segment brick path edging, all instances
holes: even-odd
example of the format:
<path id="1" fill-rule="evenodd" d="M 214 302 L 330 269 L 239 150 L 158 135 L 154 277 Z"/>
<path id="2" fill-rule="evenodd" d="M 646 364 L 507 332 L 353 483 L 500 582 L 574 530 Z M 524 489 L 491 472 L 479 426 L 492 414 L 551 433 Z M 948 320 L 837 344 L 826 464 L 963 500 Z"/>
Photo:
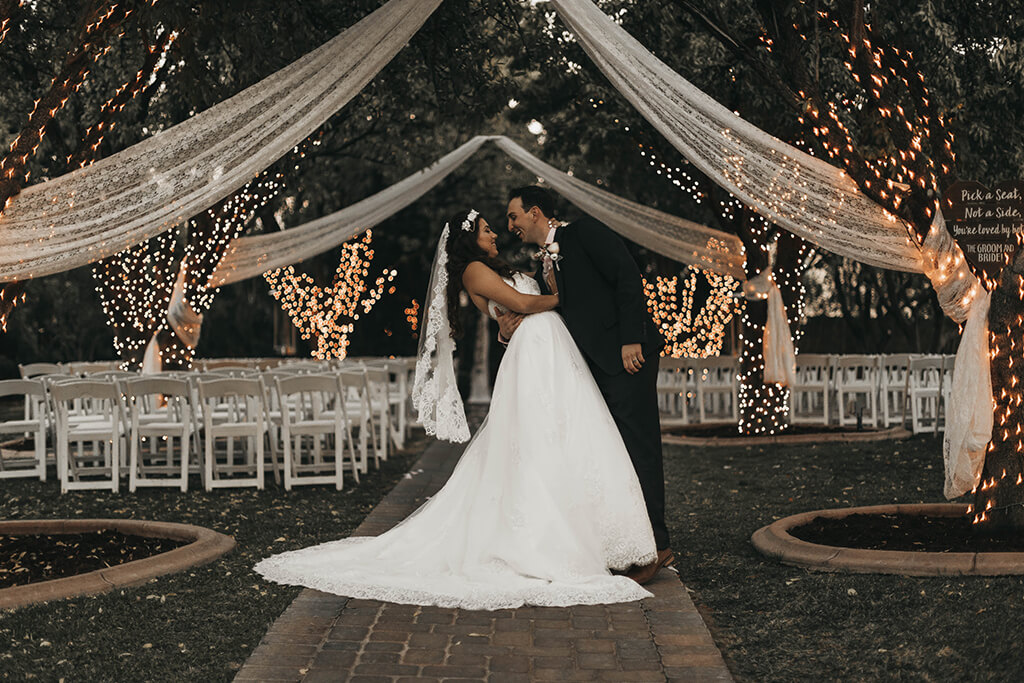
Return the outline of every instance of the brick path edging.
<path id="1" fill-rule="evenodd" d="M 899 514 L 950 517 L 966 515 L 966 504 L 899 504 L 830 509 L 807 512 L 786 517 L 760 529 L 751 536 L 751 542 L 762 554 L 788 565 L 823 571 L 928 576 L 968 575 L 987 576 L 1024 574 L 1024 552 L 958 552 L 890 551 L 835 547 L 810 543 L 796 538 L 788 533 L 790 529 L 810 522 L 817 517 L 840 518 L 855 514 Z"/>
<path id="2" fill-rule="evenodd" d="M 120 588 L 142 584 L 153 578 L 208 563 L 235 548 L 234 538 L 203 527 L 176 523 L 126 519 L 85 519 L 77 520 L 59 519 L 53 520 L 0 521 L 0 535 L 19 535 L 40 534 L 57 535 L 107 530 L 146 537 L 190 541 L 187 545 L 149 557 L 78 575 L 18 586 L 0 589 L 0 609 L 10 609 L 47 601 L 101 593 Z"/>

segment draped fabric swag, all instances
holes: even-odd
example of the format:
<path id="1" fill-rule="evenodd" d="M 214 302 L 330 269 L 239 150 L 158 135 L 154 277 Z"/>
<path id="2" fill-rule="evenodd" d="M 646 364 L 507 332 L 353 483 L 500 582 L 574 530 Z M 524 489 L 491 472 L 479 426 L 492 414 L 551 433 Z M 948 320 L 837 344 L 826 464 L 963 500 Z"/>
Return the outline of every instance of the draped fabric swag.
<path id="1" fill-rule="evenodd" d="M 352 98 L 396 55 L 442 0 L 392 0 L 312 52 L 247 89 L 177 125 L 109 157 L 55 179 L 26 188 L 12 200 L 0 220 L 0 282 L 30 279 L 75 268 L 111 255 L 146 240 L 191 217 L 232 193 L 317 129 Z"/>
<path id="2" fill-rule="evenodd" d="M 601 220 L 629 239 L 675 260 L 743 280 L 743 245 L 736 236 L 708 228 L 617 196 L 558 170 L 542 161 L 505 136 L 477 136 L 428 167 L 369 197 L 329 215 L 284 231 L 240 238 L 233 242 L 212 278 L 210 286 L 220 286 L 259 275 L 264 272 L 299 262 L 336 246 L 393 215 L 418 199 L 473 155 L 487 141 L 493 142 L 514 160 L 546 181 L 550 186 L 583 211 Z"/>

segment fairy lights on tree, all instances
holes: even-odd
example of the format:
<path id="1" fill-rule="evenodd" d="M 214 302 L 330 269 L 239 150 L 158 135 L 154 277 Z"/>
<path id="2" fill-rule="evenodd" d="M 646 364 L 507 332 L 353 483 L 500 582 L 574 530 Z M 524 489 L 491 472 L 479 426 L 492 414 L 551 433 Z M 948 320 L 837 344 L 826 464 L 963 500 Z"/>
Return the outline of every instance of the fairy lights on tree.
<path id="1" fill-rule="evenodd" d="M 367 315 L 383 296 L 389 283 L 394 281 L 398 271 L 385 268 L 380 276 L 376 278 L 373 288 L 368 288 L 365 283 L 369 275 L 369 267 L 373 258 L 372 231 L 368 230 L 362 237 L 343 244 L 339 263 L 330 286 L 322 287 L 316 284 L 313 278 L 304 273 L 297 273 L 293 265 L 263 273 L 273 297 L 278 300 L 304 340 L 312 340 L 316 346 L 311 355 L 318 359 L 346 358 L 350 338 L 361 315 Z"/>
<path id="2" fill-rule="evenodd" d="M 111 3 L 95 0 L 85 14 L 78 37 L 73 43 L 57 73 L 51 81 L 49 89 L 35 104 L 26 124 L 12 143 L 8 152 L 0 162 L 0 216 L 28 180 L 30 172 L 27 168 L 29 159 L 34 155 L 45 135 L 47 126 L 85 81 L 93 64 L 111 49 L 111 41 L 123 35 L 123 25 L 133 10 L 129 2 Z M 24 300 L 25 281 L 4 283 L 0 288 L 0 328 L 6 330 L 8 315 L 19 300 Z M 8 7 L 4 17 L 9 19 L 13 8 Z M 4 36 L 10 24 L 6 21 L 3 25 Z"/>
<path id="3" fill-rule="evenodd" d="M 735 309 L 733 294 L 738 284 L 733 277 L 690 266 L 680 283 L 680 276 L 666 277 L 656 276 L 654 283 L 645 278 L 645 291 L 648 301 L 648 307 L 656 325 L 666 342 L 663 355 L 678 358 L 706 358 L 720 355 L 723 347 L 729 324 L 733 317 Z M 711 290 L 704 305 L 695 313 L 695 294 L 703 277 Z"/>
<path id="4" fill-rule="evenodd" d="M 1024 352 L 1024 246 L 1024 236 L 1018 235 L 1016 257 L 1001 273 L 999 285 L 993 290 L 989 317 L 990 335 L 990 357 L 995 406 L 992 438 L 987 451 L 980 484 L 973 492 L 974 500 L 968 511 L 975 525 L 1017 529 L 1024 527 Z"/>
<path id="5" fill-rule="evenodd" d="M 419 312 L 420 304 L 418 300 L 412 299 L 410 306 L 403 310 L 406 317 L 406 322 L 409 324 L 413 339 L 418 338 L 418 330 Z"/>
<path id="6" fill-rule="evenodd" d="M 164 316 L 174 283 L 173 270 L 179 231 L 175 229 L 97 262 L 93 268 L 93 276 L 104 313 L 114 333 L 114 347 L 122 361 L 122 368 L 137 368 L 141 365 L 145 348 L 151 337 L 163 327 Z M 146 96 L 158 86 L 173 66 L 168 56 L 178 33 L 161 29 L 154 44 L 147 45 L 142 67 L 102 105 L 97 121 L 89 127 L 77 151 L 68 157 L 67 162 L 72 169 L 90 166 L 99 156 L 104 137 L 117 125 L 116 118 L 132 100 L 141 95 Z"/>
<path id="7" fill-rule="evenodd" d="M 790 390 L 777 384 L 764 383 L 764 331 L 767 320 L 767 302 L 734 297 L 738 284 L 730 278 L 713 287 L 706 306 L 712 311 L 739 315 L 740 327 L 738 338 L 739 373 L 738 408 L 740 433 L 752 435 L 774 435 L 788 428 L 790 412 Z M 806 291 L 802 281 L 813 246 L 790 233 L 781 231 L 730 194 L 718 203 L 720 229 L 737 235 L 743 243 L 747 257 L 744 266 L 747 278 L 751 279 L 769 266 L 768 255 L 776 242 L 780 245 L 772 275 L 782 294 L 794 347 L 798 347 L 801 335 Z M 703 190 L 701 183 L 680 166 L 666 164 L 651 145 L 638 140 L 636 144 L 640 155 L 657 174 L 671 183 L 698 205 L 708 201 L 718 189 Z M 717 304 L 726 296 L 728 303 Z M 631 132 L 629 126 L 624 126 L 625 132 Z"/>
<path id="8" fill-rule="evenodd" d="M 1 46 L 8 33 L 12 25 L 16 12 L 24 5 L 24 0 L 0 0 L 0 44 Z"/>
<path id="9" fill-rule="evenodd" d="M 773 3 L 753 3 L 762 23 L 761 48 L 755 51 L 686 0 L 673 1 L 709 27 L 713 36 L 787 98 L 810 140 L 814 141 L 827 159 L 840 166 L 865 194 L 889 212 L 905 220 L 911 240 L 922 246 L 938 209 L 942 190 L 957 180 L 953 133 L 908 49 L 874 38 L 863 0 L 850 3 L 842 21 L 816 5 L 803 2 L 785 8 Z M 1024 529 L 1024 446 L 1018 436 L 1021 396 L 1019 368 L 1024 362 L 1018 317 L 1024 308 L 1024 281 L 1018 280 L 1024 267 L 1019 245 L 1015 262 L 1007 266 L 997 287 L 986 281 L 986 287 L 993 290 L 989 315 L 991 372 L 996 410 L 991 442 L 985 460 L 982 481 L 971 507 L 974 523 L 991 528 Z M 807 54 L 818 54 L 823 39 L 841 47 L 848 79 L 831 83 L 827 92 L 821 89 L 821 80 L 807 62 Z M 962 276 L 963 260 L 952 259 L 940 265 L 936 280 L 943 281 Z M 816 49 L 806 49 L 812 35 Z"/>
<path id="10" fill-rule="evenodd" d="M 266 171 L 218 206 L 201 214 L 190 221 L 187 241 L 179 269 L 184 270 L 183 299 L 194 313 L 202 316 L 210 307 L 219 288 L 209 288 L 209 281 L 232 241 L 238 237 L 256 214 L 280 193 L 283 176 L 279 173 Z M 187 344 L 165 324 L 158 337 L 162 369 L 187 369 L 191 367 L 195 354 L 195 348 Z"/>
<path id="11" fill-rule="evenodd" d="M 100 155 L 99 150 L 105 138 L 117 125 L 116 118 L 133 99 L 140 95 L 145 95 L 161 82 L 165 74 L 174 64 L 168 60 L 170 50 L 178 36 L 177 32 L 160 29 L 155 45 L 147 45 L 143 64 L 133 77 L 117 89 L 112 97 L 101 106 L 97 121 L 87 129 L 85 135 L 76 152 L 67 158 L 68 165 L 72 169 L 84 167 L 92 164 Z"/>
<path id="12" fill-rule="evenodd" d="M 147 344 L 166 324 L 165 317 L 174 284 L 174 269 L 179 230 L 175 228 L 140 244 L 98 262 L 92 271 L 103 311 L 114 334 L 114 347 L 122 362 L 122 369 L 138 369 L 141 365 Z"/>

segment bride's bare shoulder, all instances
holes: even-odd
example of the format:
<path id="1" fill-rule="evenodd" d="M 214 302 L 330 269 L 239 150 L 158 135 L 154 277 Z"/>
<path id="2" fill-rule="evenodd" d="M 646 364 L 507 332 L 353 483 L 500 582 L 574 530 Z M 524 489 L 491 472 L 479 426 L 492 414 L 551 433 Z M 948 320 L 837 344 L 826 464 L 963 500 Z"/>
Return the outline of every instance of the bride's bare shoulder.
<path id="1" fill-rule="evenodd" d="M 463 284 L 476 281 L 488 280 L 500 277 L 496 271 L 482 261 L 472 261 L 466 267 L 463 273 Z"/>

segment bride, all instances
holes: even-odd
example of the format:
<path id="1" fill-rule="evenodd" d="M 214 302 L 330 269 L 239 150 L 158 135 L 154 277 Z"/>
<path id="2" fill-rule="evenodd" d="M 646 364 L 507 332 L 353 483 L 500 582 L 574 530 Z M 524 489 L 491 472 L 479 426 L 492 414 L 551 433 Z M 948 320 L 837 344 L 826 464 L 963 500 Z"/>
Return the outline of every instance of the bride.
<path id="1" fill-rule="evenodd" d="M 462 443 L 471 438 L 453 370 L 454 333 L 460 332 L 458 298 L 463 288 L 476 306 L 493 316 L 500 307 L 527 315 L 509 343 L 497 374 L 489 414 L 462 455 L 446 485 L 416 511 L 391 530 L 377 537 L 353 537 L 269 557 L 254 568 L 267 579 L 347 596 L 400 603 L 491 610 L 525 605 L 558 606 L 635 601 L 652 595 L 631 579 L 609 572 L 652 562 L 656 555 L 655 542 L 638 480 L 620 435 L 586 363 L 556 309 L 557 295 L 540 295 L 538 283 L 499 260 L 495 234 L 476 210 L 458 212 L 444 227 L 436 253 L 412 396 L 427 434 Z"/>

